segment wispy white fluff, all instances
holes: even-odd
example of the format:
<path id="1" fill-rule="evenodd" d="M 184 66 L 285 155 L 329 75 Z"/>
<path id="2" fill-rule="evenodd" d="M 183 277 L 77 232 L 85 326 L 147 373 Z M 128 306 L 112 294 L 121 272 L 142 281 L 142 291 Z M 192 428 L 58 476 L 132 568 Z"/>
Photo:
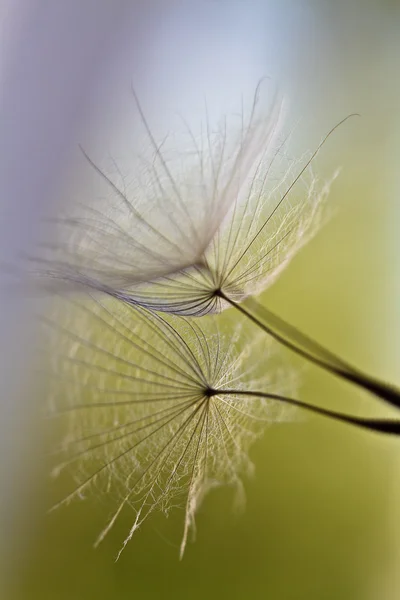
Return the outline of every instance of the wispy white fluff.
<path id="1" fill-rule="evenodd" d="M 77 479 L 77 486 L 60 504 L 82 496 L 90 489 L 118 495 L 120 499 L 114 514 L 99 536 L 98 542 L 102 540 L 124 508 L 134 508 L 134 521 L 124 545 L 147 517 L 157 508 L 165 512 L 180 504 L 185 508 L 184 530 L 181 553 L 184 549 L 189 531 L 194 530 L 195 514 L 206 492 L 217 485 L 226 484 L 235 486 L 239 503 L 243 501 L 242 477 L 253 469 L 247 455 L 248 447 L 267 425 L 287 417 L 287 408 L 273 397 L 294 387 L 294 378 L 263 335 L 246 341 L 242 327 L 228 328 L 225 336 L 213 318 L 203 320 L 201 330 L 195 321 L 153 314 L 141 308 L 134 309 L 113 299 L 82 298 L 78 301 L 60 301 L 57 313 L 44 320 L 49 336 L 48 354 L 52 363 L 48 415 L 62 420 L 66 437 L 61 445 L 54 474 L 68 467 Z M 247 397 L 221 391 L 262 389 L 266 397 Z M 254 352 L 263 355 L 262 365 L 254 359 Z"/>
<path id="2" fill-rule="evenodd" d="M 188 146 L 165 144 L 155 139 L 139 102 L 137 104 L 152 152 L 151 158 L 142 159 L 141 168 L 125 177 L 109 177 L 87 156 L 88 161 L 109 191 L 104 201 L 86 200 L 74 215 L 60 219 L 59 241 L 43 260 L 39 270 L 48 283 L 54 280 L 89 286 L 133 303 L 175 314 L 198 315 L 221 310 L 224 306 L 217 292 L 221 289 L 224 294 L 237 301 L 268 287 L 319 225 L 319 208 L 329 189 L 329 184 L 320 184 L 308 169 L 315 155 L 296 161 L 288 160 L 285 154 L 285 139 L 282 134 L 284 102 L 276 97 L 265 107 L 260 100 L 260 84 L 257 89 L 248 116 L 225 118 L 217 130 L 211 130 L 209 125 L 196 137 L 187 126 Z"/>

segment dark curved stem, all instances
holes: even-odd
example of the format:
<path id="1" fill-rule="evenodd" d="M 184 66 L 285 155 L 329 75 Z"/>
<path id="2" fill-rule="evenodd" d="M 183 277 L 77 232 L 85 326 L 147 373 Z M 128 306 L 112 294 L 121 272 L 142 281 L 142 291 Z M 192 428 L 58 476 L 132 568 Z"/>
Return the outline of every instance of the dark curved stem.
<path id="1" fill-rule="evenodd" d="M 349 364 L 310 338 L 252 299 L 246 300 L 246 306 L 240 305 L 228 297 L 221 291 L 218 295 L 244 315 L 264 331 L 270 335 L 280 343 L 306 360 L 332 374 L 357 386 L 374 395 L 392 406 L 400 409 L 400 390 L 393 386 L 368 375 Z"/>
<path id="2" fill-rule="evenodd" d="M 272 399 L 290 405 L 302 408 L 314 413 L 331 419 L 367 430 L 396 436 L 400 435 L 400 421 L 388 419 L 372 419 L 352 416 L 315 406 L 299 400 L 279 395 L 259 391 L 226 389 L 214 389 L 209 391 L 209 396 L 226 395 L 237 395 L 251 397 Z"/>

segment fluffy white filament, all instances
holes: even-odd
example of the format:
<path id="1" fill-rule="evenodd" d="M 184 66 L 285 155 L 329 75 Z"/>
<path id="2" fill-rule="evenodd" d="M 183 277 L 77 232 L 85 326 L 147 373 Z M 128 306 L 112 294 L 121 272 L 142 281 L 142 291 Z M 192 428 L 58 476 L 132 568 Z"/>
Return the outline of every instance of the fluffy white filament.
<path id="1" fill-rule="evenodd" d="M 59 241 L 51 249 L 51 255 L 42 259 L 40 271 L 48 285 L 64 283 L 80 285 L 108 293 L 125 301 L 170 313 L 184 315 L 201 315 L 222 310 L 226 305 L 218 295 L 219 291 L 233 300 L 239 301 L 268 287 L 319 225 L 319 208 L 329 189 L 329 184 L 321 185 L 309 170 L 312 159 L 290 160 L 285 155 L 285 140 L 281 135 L 284 102 L 274 98 L 266 113 L 260 106 L 260 84 L 256 91 L 249 117 L 242 114 L 239 128 L 235 119 L 225 119 L 216 132 L 208 127 L 197 137 L 187 128 L 190 149 L 175 148 L 173 155 L 155 139 L 137 98 L 137 105 L 152 151 L 152 158 L 142 159 L 141 168 L 126 178 L 121 175 L 118 182 L 107 175 L 87 156 L 89 163 L 109 191 L 105 200 L 88 202 L 76 209 L 76 214 L 60 219 Z"/>
<path id="2" fill-rule="evenodd" d="M 167 513 L 173 505 L 185 506 L 185 522 L 181 553 L 184 549 L 189 530 L 194 528 L 195 513 L 205 493 L 215 485 L 228 484 L 236 486 L 239 502 L 243 496 L 241 477 L 252 469 L 246 451 L 266 425 L 286 417 L 288 408 L 273 399 L 238 396 L 234 394 L 218 395 L 218 389 L 262 390 L 268 394 L 281 394 L 293 388 L 294 381 L 285 365 L 273 350 L 273 344 L 261 335 L 246 343 L 241 327 L 226 327 L 226 334 L 217 329 L 214 318 L 203 319 L 201 329 L 196 321 L 158 315 L 141 308 L 134 309 L 112 298 L 86 298 L 59 301 L 57 313 L 44 319 L 49 336 L 48 352 L 52 366 L 48 413 L 50 417 L 61 419 L 66 433 L 54 473 L 69 468 L 77 480 L 77 486 L 60 504 L 82 495 L 90 488 L 119 494 L 120 500 L 114 514 L 98 538 L 101 542 L 125 506 L 134 508 L 135 517 L 124 546 L 147 516 L 157 508 Z M 262 365 L 254 359 L 254 351 L 263 355 Z"/>

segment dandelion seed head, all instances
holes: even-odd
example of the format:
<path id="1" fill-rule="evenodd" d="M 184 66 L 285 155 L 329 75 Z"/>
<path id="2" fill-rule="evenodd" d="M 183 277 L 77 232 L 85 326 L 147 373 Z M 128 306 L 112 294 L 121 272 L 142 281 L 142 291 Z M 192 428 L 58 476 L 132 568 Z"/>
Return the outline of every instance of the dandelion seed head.
<path id="1" fill-rule="evenodd" d="M 207 119 L 196 135 L 185 121 L 181 126 L 185 131 L 180 135 L 176 132 L 156 140 L 137 97 L 133 92 L 148 143 L 142 145 L 141 155 L 135 157 L 127 169 L 122 171 L 115 159 L 110 160 L 111 166 L 103 171 L 82 147 L 83 153 L 96 181 L 102 184 L 102 191 L 89 201 L 84 197 L 68 207 L 67 213 L 52 221 L 57 224 L 56 242 L 44 245 L 45 253 L 37 262 L 42 263 L 41 274 L 76 283 L 95 282 L 100 286 L 118 288 L 135 285 L 189 267 L 203 264 L 204 253 L 231 207 L 245 192 L 246 179 L 260 153 L 273 144 L 282 115 L 283 103 L 274 97 L 270 103 L 268 118 L 258 115 L 260 89 L 257 88 L 249 114 L 232 115 L 213 128 Z"/>
<path id="2" fill-rule="evenodd" d="M 123 175 L 115 160 L 113 173 L 105 172 L 85 153 L 93 174 L 105 187 L 107 194 L 103 200 L 83 201 L 65 217 L 59 219 L 58 241 L 50 247 L 51 255 L 40 260 L 40 274 L 45 276 L 46 285 L 61 284 L 89 287 L 137 305 L 174 314 L 198 316 L 223 310 L 228 304 L 223 297 L 239 302 L 267 288 L 274 282 L 296 253 L 318 229 L 324 200 L 329 193 L 329 183 L 321 184 L 311 171 L 313 156 L 295 161 L 287 156 L 287 138 L 282 134 L 287 102 L 274 93 L 268 103 L 261 93 L 263 86 L 260 82 L 255 93 L 250 109 L 230 118 L 224 118 L 217 128 L 212 128 L 209 122 L 195 135 L 187 124 L 183 124 L 186 142 L 175 133 L 160 141 L 155 139 L 139 101 L 135 96 L 150 150 L 144 152 L 129 175 Z"/>
<path id="3" fill-rule="evenodd" d="M 48 335 L 48 353 L 52 365 L 47 416 L 61 421 L 66 434 L 58 449 L 55 476 L 67 470 L 74 475 L 76 486 L 60 505 L 85 495 L 91 490 L 119 498 L 113 516 L 99 536 L 101 542 L 124 509 L 133 509 L 134 521 L 125 543 L 155 509 L 168 513 L 172 507 L 183 506 L 185 517 L 182 553 L 189 533 L 195 531 L 195 513 L 209 489 L 223 484 L 235 487 L 237 504 L 242 503 L 244 494 L 242 477 L 252 473 L 252 465 L 248 457 L 248 448 L 268 425 L 287 418 L 287 409 L 274 399 L 252 398 L 222 391 L 262 388 L 273 393 L 284 393 L 296 386 L 291 371 L 275 351 L 272 343 L 258 335 L 248 342 L 242 339 L 245 329 L 226 327 L 225 335 L 212 316 L 204 320 L 201 329 L 196 321 L 155 314 L 140 307 L 134 309 L 114 299 L 93 297 L 59 301 L 61 311 L 44 321 Z M 262 366 L 254 359 L 253 351 L 262 352 L 265 359 Z"/>

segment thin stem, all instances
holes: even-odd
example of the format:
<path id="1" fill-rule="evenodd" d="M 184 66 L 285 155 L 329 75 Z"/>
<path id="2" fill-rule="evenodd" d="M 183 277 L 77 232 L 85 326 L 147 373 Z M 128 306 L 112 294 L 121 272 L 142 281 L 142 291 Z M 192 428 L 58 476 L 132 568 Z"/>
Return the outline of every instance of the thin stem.
<path id="1" fill-rule="evenodd" d="M 305 409 L 316 414 L 371 431 L 393 435 L 400 435 L 400 421 L 388 419 L 372 419 L 352 416 L 315 406 L 302 401 L 276 394 L 272 394 L 260 391 L 227 389 L 213 389 L 209 391 L 209 396 L 232 395 L 236 395 L 259 398 L 265 398 L 274 400 Z"/>
<path id="2" fill-rule="evenodd" d="M 400 409 L 400 390 L 391 385 L 374 378 L 364 373 L 343 360 L 313 340 L 252 299 L 246 301 L 246 307 L 233 301 L 220 290 L 217 294 L 223 299 L 284 346 L 308 361 L 330 373 L 359 387 L 381 399 L 392 406 Z"/>

